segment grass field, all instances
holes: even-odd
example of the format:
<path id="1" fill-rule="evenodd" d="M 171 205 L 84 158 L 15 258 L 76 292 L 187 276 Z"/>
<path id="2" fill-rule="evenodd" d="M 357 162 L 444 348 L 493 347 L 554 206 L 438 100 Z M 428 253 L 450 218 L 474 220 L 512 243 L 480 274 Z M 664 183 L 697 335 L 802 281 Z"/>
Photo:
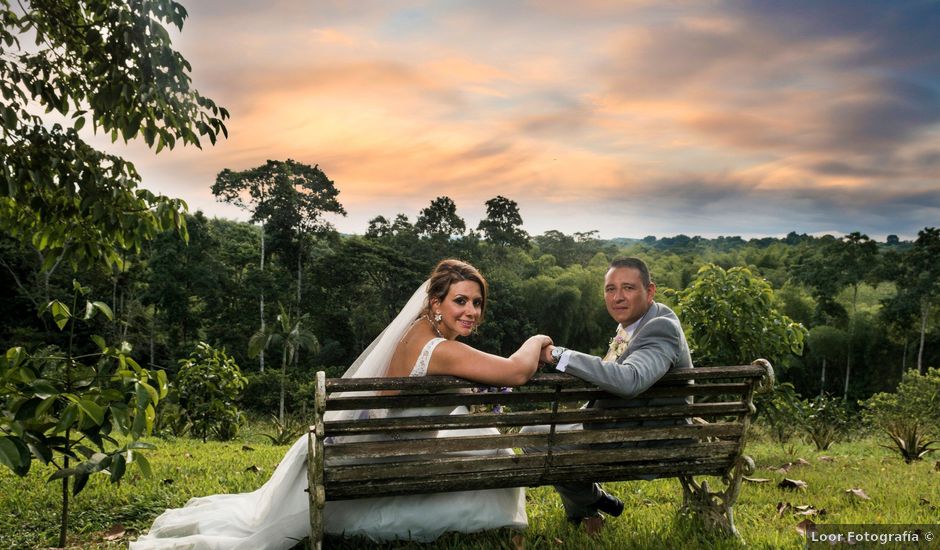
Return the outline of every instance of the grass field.
<path id="1" fill-rule="evenodd" d="M 895 454 L 879 446 L 884 440 L 874 437 L 834 445 L 828 452 L 818 452 L 810 446 L 796 444 L 792 454 L 754 436 L 746 452 L 755 459 L 757 470 L 752 477 L 770 481 L 745 484 L 735 510 L 736 524 L 749 548 L 801 548 L 802 540 L 795 527 L 806 518 L 818 523 L 863 524 L 940 524 L 940 472 L 935 464 L 940 455 L 908 466 Z M 154 478 L 142 479 L 135 468 L 118 487 L 110 487 L 105 475 L 94 478 L 72 503 L 70 545 L 82 548 L 123 548 L 140 533 L 145 532 L 154 517 L 166 508 L 182 506 L 191 496 L 254 490 L 266 480 L 287 448 L 266 443 L 255 426 L 244 431 L 239 441 L 225 443 L 180 439 L 171 441 L 153 440 L 159 449 L 150 455 Z M 732 539 L 708 537 L 694 521 L 676 513 L 681 502 L 681 488 L 675 479 L 607 484 L 606 488 L 625 501 L 626 513 L 610 522 L 596 539 L 566 525 L 559 500 L 549 487 L 528 490 L 529 529 L 520 534 L 526 548 L 737 548 L 743 545 Z M 46 548 L 57 541 L 60 485 L 44 482 L 53 471 L 37 464 L 26 478 L 17 478 L 5 468 L 0 469 L 0 548 Z M 395 548 L 516 548 L 519 533 L 505 530 L 473 535 L 450 534 L 431 544 L 400 543 L 388 546 Z M 364 542 L 330 539 L 327 546 L 337 548 L 362 548 Z M 805 489 L 785 489 L 777 486 L 785 477 L 807 482 Z M 797 462 L 800 457 L 809 464 L 791 466 L 786 472 L 779 469 L 784 464 Z M 845 491 L 860 488 L 869 500 Z"/>

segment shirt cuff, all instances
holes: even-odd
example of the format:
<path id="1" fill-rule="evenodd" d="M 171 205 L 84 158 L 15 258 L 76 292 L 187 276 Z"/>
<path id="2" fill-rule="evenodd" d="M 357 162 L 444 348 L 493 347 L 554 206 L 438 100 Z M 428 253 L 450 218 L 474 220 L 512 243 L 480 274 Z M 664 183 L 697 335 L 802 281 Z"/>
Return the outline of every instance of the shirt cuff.
<path id="1" fill-rule="evenodd" d="M 571 350 L 565 350 L 561 355 L 556 365 L 555 364 L 555 369 L 560 372 L 565 372 L 567 365 L 570 360 Z"/>

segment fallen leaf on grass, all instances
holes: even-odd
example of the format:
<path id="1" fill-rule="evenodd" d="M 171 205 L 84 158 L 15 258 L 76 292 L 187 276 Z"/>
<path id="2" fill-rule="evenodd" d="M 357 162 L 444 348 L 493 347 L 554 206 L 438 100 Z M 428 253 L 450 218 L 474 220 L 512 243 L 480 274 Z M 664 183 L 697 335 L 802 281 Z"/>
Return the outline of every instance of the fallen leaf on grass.
<path id="1" fill-rule="evenodd" d="M 862 489 L 858 488 L 854 488 L 844 491 L 848 495 L 853 495 L 859 499 L 868 500 L 872 500 Z"/>
<path id="2" fill-rule="evenodd" d="M 827 513 L 825 509 L 817 509 L 810 505 L 799 505 L 794 507 L 798 515 L 809 516 L 817 516 L 815 515 L 823 516 Z"/>
<path id="3" fill-rule="evenodd" d="M 170 485 L 174 483 L 175 481 L 174 479 L 166 478 L 167 479 L 163 479 L 162 482 L 165 485 Z"/>
<path id="4" fill-rule="evenodd" d="M 745 476 L 744 475 L 743 480 L 752 483 L 766 483 L 771 481 L 771 479 L 763 478 L 753 478 Z"/>
<path id="5" fill-rule="evenodd" d="M 791 503 L 778 502 L 777 507 L 776 506 L 778 517 L 782 517 L 791 507 Z"/>
<path id="6" fill-rule="evenodd" d="M 939 460 L 935 462 L 934 472 L 935 471 L 936 471 L 940 472 L 940 460 Z"/>
<path id="7" fill-rule="evenodd" d="M 243 445 L 242 447 L 242 451 L 255 451 L 253 450 L 255 449 L 248 445 Z"/>
<path id="8" fill-rule="evenodd" d="M 787 472 L 794 467 L 799 466 L 805 466 L 811 464 L 803 458 L 799 458 L 794 462 L 789 462 L 784 464 L 780 466 L 775 469 L 772 466 L 770 469 L 774 470 L 778 473 L 782 474 Z"/>
<path id="9" fill-rule="evenodd" d="M 792 479 L 788 478 L 784 478 L 777 486 L 781 488 L 788 489 L 805 489 L 808 485 L 805 481 Z"/>
<path id="10" fill-rule="evenodd" d="M 184 455 L 185 458 L 190 458 L 193 456 L 188 452 L 187 451 Z"/>
<path id="11" fill-rule="evenodd" d="M 929 505 L 930 503 L 930 501 L 926 498 L 921 497 L 919 501 L 919 504 L 922 505 Z"/>
<path id="12" fill-rule="evenodd" d="M 824 462 L 834 462 L 834 458 L 830 456 L 823 455 L 818 457 L 817 460 Z"/>
<path id="13" fill-rule="evenodd" d="M 104 541 L 111 541 L 116 540 L 122 538 L 125 534 L 125 527 L 121 524 L 114 524 L 109 530 L 104 533 Z"/>
<path id="14" fill-rule="evenodd" d="M 511 539 L 512 545 L 515 550 L 525 550 L 525 540 L 524 536 L 520 534 L 515 534 Z"/>
<path id="15" fill-rule="evenodd" d="M 262 469 L 255 465 L 254 465 L 247 467 L 244 472 L 260 473 Z"/>
<path id="16" fill-rule="evenodd" d="M 805 519 L 796 526 L 796 529 L 799 534 L 805 537 L 807 537 L 809 533 L 815 533 L 817 530 L 815 522 L 809 519 Z"/>

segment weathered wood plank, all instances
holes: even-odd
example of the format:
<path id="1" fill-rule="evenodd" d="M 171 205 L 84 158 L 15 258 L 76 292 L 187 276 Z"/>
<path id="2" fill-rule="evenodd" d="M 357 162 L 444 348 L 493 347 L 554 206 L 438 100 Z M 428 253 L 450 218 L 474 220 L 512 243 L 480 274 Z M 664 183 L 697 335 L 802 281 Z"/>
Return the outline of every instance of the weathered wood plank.
<path id="1" fill-rule="evenodd" d="M 444 437 L 431 437 L 385 441 L 342 443 L 326 446 L 325 453 L 328 460 L 374 458 L 506 448 L 539 447 L 548 445 L 548 434 L 505 434 L 482 436 Z M 583 445 L 607 443 L 713 437 L 736 438 L 741 436 L 742 425 L 737 423 L 715 423 L 704 425 L 686 425 L 662 427 L 641 427 L 565 432 L 555 432 L 554 437 L 555 445 Z"/>
<path id="2" fill-rule="evenodd" d="M 656 407 L 644 407 L 617 409 L 582 409 L 562 411 L 555 414 L 545 410 L 496 413 L 477 413 L 470 415 L 453 415 L 385 418 L 326 422 L 326 436 L 338 436 L 358 434 L 393 433 L 404 431 L 423 431 L 487 427 L 511 427 L 548 424 L 554 421 L 559 424 L 591 422 L 611 422 L 627 420 L 656 419 L 670 419 L 690 417 L 712 418 L 716 416 L 745 414 L 750 410 L 746 403 L 738 401 L 725 403 L 701 403 Z"/>
<path id="3" fill-rule="evenodd" d="M 365 378 L 351 379 L 335 378 L 327 379 L 327 392 L 350 391 L 398 390 L 413 388 L 434 389 L 481 387 L 480 384 L 449 376 L 435 376 L 420 378 Z M 758 365 L 743 365 L 741 366 L 715 367 L 699 367 L 691 369 L 679 369 L 668 372 L 657 384 L 694 379 L 700 381 L 718 379 L 758 379 L 765 375 L 767 369 Z M 589 383 L 564 373 L 537 373 L 525 386 L 560 386 L 568 388 L 594 387 Z"/>
<path id="4" fill-rule="evenodd" d="M 728 460 L 736 451 L 740 444 L 736 441 L 719 441 L 685 445 L 678 447 L 599 449 L 583 450 L 554 451 L 550 456 L 545 452 L 512 455 L 462 456 L 449 455 L 441 457 L 424 456 L 419 461 L 408 461 L 344 465 L 328 465 L 325 478 L 327 483 L 358 481 L 379 481 L 385 479 L 425 478 L 432 476 L 478 472 L 502 471 L 511 468 L 544 468 L 548 460 L 553 467 L 570 466 L 590 466 L 613 463 L 664 461 L 682 459 L 703 459 Z"/>
<path id="5" fill-rule="evenodd" d="M 492 488 L 536 486 L 577 481 L 597 481 L 643 479 L 647 475 L 658 475 L 673 477 L 679 475 L 720 475 L 727 469 L 727 460 L 708 460 L 690 459 L 671 462 L 657 462 L 601 465 L 585 470 L 584 465 L 554 467 L 549 470 L 542 468 L 512 468 L 501 471 L 480 472 L 473 474 L 458 474 L 418 480 L 334 483 L 327 486 L 327 499 L 332 500 L 369 497 L 488 489 Z"/>
<path id="6" fill-rule="evenodd" d="M 583 402 L 600 399 L 622 399 L 600 390 L 559 392 L 463 393 L 407 394 L 363 397 L 332 396 L 328 398 L 328 409 L 333 410 L 360 410 L 408 408 L 422 407 L 499 404 L 510 406 L 514 405 L 552 402 L 556 396 L 562 402 Z M 704 385 L 688 385 L 669 387 L 654 387 L 643 394 L 641 398 L 679 398 L 701 396 L 734 395 L 744 397 L 752 386 L 747 383 L 723 383 Z"/>

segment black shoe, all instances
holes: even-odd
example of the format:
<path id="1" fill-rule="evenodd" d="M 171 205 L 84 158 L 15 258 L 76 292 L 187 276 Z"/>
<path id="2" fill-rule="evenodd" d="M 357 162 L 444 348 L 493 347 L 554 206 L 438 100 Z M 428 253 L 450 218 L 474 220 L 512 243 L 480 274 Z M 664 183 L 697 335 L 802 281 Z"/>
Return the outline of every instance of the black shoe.
<path id="1" fill-rule="evenodd" d="M 604 492 L 604 495 L 593 504 L 591 507 L 613 517 L 618 517 L 623 513 L 624 507 L 624 503 L 618 498 Z"/>

